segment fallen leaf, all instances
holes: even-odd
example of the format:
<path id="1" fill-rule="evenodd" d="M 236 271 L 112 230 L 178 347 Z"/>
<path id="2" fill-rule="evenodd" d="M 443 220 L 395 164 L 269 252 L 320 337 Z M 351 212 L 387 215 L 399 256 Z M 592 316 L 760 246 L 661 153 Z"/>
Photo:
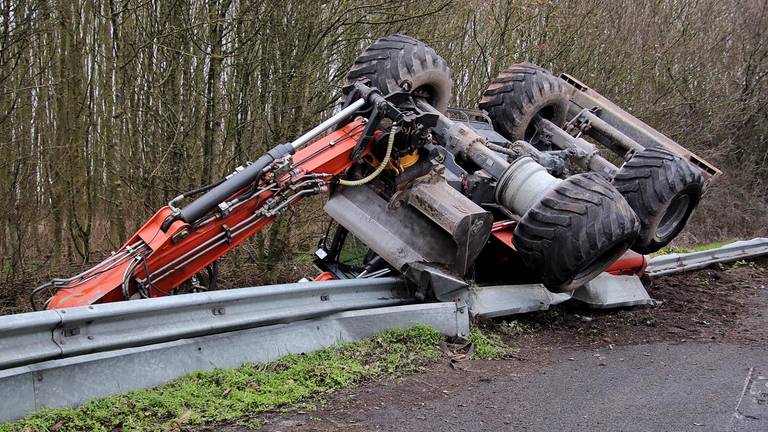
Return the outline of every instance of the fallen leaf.
<path id="1" fill-rule="evenodd" d="M 167 432 L 180 432 L 185 424 L 189 422 L 193 414 L 191 410 L 187 409 L 180 415 L 172 421 L 170 426 L 167 430 Z"/>

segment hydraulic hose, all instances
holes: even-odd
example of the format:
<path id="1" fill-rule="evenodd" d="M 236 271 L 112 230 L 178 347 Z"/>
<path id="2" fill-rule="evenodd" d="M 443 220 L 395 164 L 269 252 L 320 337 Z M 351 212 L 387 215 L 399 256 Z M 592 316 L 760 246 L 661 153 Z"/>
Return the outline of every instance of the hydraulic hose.
<path id="1" fill-rule="evenodd" d="M 344 186 L 360 186 L 366 184 L 374 179 L 381 174 L 390 160 L 391 155 L 394 145 L 395 136 L 398 130 L 397 126 L 393 126 L 390 133 L 384 158 L 376 169 L 370 174 L 362 179 L 354 180 L 348 180 L 342 179 L 338 182 Z"/>
<path id="2" fill-rule="evenodd" d="M 222 202 L 251 183 L 258 182 L 263 170 L 276 160 L 283 157 L 294 153 L 296 148 L 291 144 L 280 144 L 269 151 L 244 169 L 212 188 L 178 212 L 171 215 L 162 223 L 161 230 L 167 232 L 173 222 L 180 219 L 187 223 L 193 223 L 215 208 Z"/>

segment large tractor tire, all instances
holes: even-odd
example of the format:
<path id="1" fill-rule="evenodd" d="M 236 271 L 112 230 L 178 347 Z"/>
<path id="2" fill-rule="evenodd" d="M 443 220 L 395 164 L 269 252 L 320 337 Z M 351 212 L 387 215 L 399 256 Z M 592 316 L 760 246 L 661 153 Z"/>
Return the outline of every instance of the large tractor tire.
<path id="1" fill-rule="evenodd" d="M 704 182 L 700 173 L 685 160 L 665 149 L 652 147 L 638 153 L 622 166 L 613 180 L 614 187 L 623 195 L 640 220 L 641 229 L 638 238 L 632 249 L 637 252 L 645 254 L 657 251 L 673 240 L 684 227 L 693 211 L 698 204 L 703 193 Z"/>
<path id="2" fill-rule="evenodd" d="M 524 140 L 530 142 L 536 131 L 534 120 L 537 115 L 559 126 L 563 125 L 566 119 L 569 99 L 565 82 L 545 69 L 530 63 L 520 63 L 503 70 L 491 83 L 483 94 L 478 107 L 487 111 L 496 131 L 511 141 Z"/>
<path id="3" fill-rule="evenodd" d="M 524 215 L 514 231 L 513 242 L 521 258 L 529 269 L 538 273 L 547 288 L 555 292 L 566 292 L 584 285 L 603 271 L 630 248 L 636 239 L 639 229 L 638 220 L 626 201 L 607 180 L 595 173 L 583 173 L 567 178 L 552 189 Z"/>
<path id="4" fill-rule="evenodd" d="M 363 79 L 369 79 L 372 85 L 385 95 L 398 91 L 404 91 L 424 98 L 434 107 L 442 113 L 446 113 L 451 95 L 452 83 L 448 63 L 430 47 L 417 39 L 401 34 L 394 34 L 379 39 L 369 46 L 355 61 L 346 78 L 347 84 Z"/>

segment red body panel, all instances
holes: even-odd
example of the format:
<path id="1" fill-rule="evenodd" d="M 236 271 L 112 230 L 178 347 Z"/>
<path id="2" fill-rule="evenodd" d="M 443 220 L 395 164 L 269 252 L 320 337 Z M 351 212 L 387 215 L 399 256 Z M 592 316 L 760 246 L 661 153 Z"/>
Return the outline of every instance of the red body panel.
<path id="1" fill-rule="evenodd" d="M 336 278 L 334 274 L 326 271 L 319 274 L 312 279 L 314 281 L 322 281 L 335 280 Z"/>
<path id="2" fill-rule="evenodd" d="M 647 266 L 647 257 L 631 250 L 628 250 L 606 270 L 606 272 L 615 275 L 633 275 L 642 276 L 644 273 Z"/>
<path id="3" fill-rule="evenodd" d="M 513 237 L 513 233 L 517 222 L 510 220 L 506 221 L 495 222 L 492 227 L 491 234 L 494 238 L 507 247 L 516 253 L 516 249 L 512 241 Z"/>

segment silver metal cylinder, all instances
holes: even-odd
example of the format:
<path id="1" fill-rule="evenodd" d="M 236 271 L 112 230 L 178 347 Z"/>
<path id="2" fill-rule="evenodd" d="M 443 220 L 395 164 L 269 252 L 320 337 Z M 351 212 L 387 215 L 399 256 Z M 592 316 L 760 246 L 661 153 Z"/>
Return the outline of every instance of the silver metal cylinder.
<path id="1" fill-rule="evenodd" d="M 365 105 L 366 101 L 361 98 L 352 103 L 347 107 L 338 113 L 323 122 L 293 141 L 291 144 L 295 150 L 296 150 L 303 146 L 314 138 L 318 136 L 330 127 L 334 126 Z"/>
<path id="2" fill-rule="evenodd" d="M 453 154 L 472 161 L 493 177 L 499 179 L 509 166 L 506 156 L 492 150 L 484 144 L 484 139 L 472 128 L 464 124 L 450 119 L 423 100 L 417 100 L 416 104 L 419 109 L 425 112 L 436 114 L 438 118 L 437 125 L 431 129 L 433 133 L 447 150 Z"/>
<path id="3" fill-rule="evenodd" d="M 515 214 L 521 217 L 532 207 L 550 190 L 558 184 L 561 180 L 554 177 L 547 172 L 545 168 L 538 164 L 530 157 L 526 156 L 519 159 L 510 166 L 500 179 L 496 188 L 496 201 Z"/>
<path id="4" fill-rule="evenodd" d="M 540 119 L 538 122 L 539 127 L 548 135 L 548 142 L 563 150 L 570 150 L 574 152 L 576 156 L 572 160 L 580 167 L 597 172 L 610 181 L 614 177 L 618 170 L 616 166 L 601 156 L 596 146 L 581 138 L 575 138 L 562 129 L 546 119 Z"/>
<path id="5" fill-rule="evenodd" d="M 583 109 L 579 114 L 579 118 L 589 123 L 589 127 L 586 132 L 599 141 L 599 137 L 593 136 L 596 133 L 608 139 L 615 145 L 621 148 L 627 152 L 640 152 L 645 148 L 640 144 L 587 109 Z"/>

